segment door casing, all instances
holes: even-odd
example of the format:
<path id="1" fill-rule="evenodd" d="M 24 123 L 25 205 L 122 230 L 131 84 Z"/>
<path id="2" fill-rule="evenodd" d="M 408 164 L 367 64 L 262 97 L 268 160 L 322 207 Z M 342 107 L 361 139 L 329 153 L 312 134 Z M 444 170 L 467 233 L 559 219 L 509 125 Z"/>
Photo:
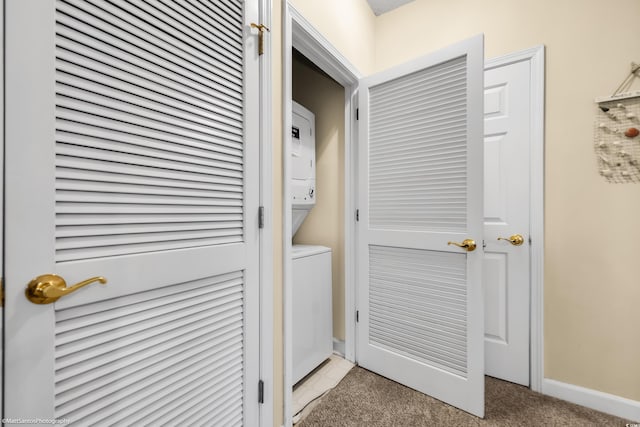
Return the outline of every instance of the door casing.
<path id="1" fill-rule="evenodd" d="M 542 392 L 542 384 L 544 376 L 543 304 L 544 280 L 544 66 L 544 60 L 545 48 L 543 44 L 534 47 L 487 60 L 485 62 L 485 70 L 496 68 L 519 62 L 528 62 L 530 71 L 530 124 L 531 128 L 530 143 L 530 223 L 529 236 L 531 236 L 530 257 L 530 387 L 533 391 Z"/>
<path id="2" fill-rule="evenodd" d="M 283 215 L 282 221 L 283 237 L 283 311 L 284 335 L 283 339 L 284 353 L 284 426 L 292 426 L 292 335 L 292 275 L 291 248 L 292 244 L 291 223 L 291 201 L 286 195 L 290 194 L 290 133 L 285 130 L 291 128 L 292 116 L 292 48 L 294 47 L 345 88 L 345 138 L 344 159 L 345 177 L 344 188 L 345 196 L 344 227 L 345 243 L 344 250 L 345 272 L 345 358 L 355 362 L 355 229 L 354 225 L 355 213 L 355 169 L 353 165 L 355 160 L 356 118 L 357 93 L 355 89 L 361 74 L 321 33 L 314 28 L 290 2 L 286 0 L 283 4 L 283 84 L 282 88 L 283 110 L 283 151 L 282 155 L 283 169 L 283 199 L 282 203 Z"/>

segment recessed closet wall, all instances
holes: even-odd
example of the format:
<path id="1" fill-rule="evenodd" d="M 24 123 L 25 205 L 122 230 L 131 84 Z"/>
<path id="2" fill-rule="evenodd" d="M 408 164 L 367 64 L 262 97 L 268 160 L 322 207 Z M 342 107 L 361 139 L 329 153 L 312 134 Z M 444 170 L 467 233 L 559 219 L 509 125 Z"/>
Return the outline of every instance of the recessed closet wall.
<path id="1" fill-rule="evenodd" d="M 345 329 L 344 320 L 344 286 L 345 282 L 344 265 L 344 101 L 344 88 L 321 71 L 298 52 L 294 50 L 292 68 L 292 98 L 315 114 L 316 132 L 316 204 L 294 237 L 293 244 L 324 245 L 332 250 L 333 337 L 343 342 Z"/>

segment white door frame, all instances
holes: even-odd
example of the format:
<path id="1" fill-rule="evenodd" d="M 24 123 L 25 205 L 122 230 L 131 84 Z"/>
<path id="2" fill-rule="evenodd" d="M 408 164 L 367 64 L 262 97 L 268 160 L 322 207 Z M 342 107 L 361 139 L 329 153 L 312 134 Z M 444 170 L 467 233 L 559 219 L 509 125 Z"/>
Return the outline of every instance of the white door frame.
<path id="1" fill-rule="evenodd" d="M 259 418 L 260 426 L 273 426 L 274 414 L 274 343 L 273 240 L 273 199 L 272 116 L 272 47 L 271 38 L 268 34 L 264 39 L 264 53 L 259 60 L 260 96 L 260 125 L 260 180 L 259 189 L 260 205 L 263 209 L 263 227 L 259 230 L 260 236 L 259 248 L 260 258 L 259 274 L 260 286 L 259 304 L 260 308 L 260 328 L 259 335 L 260 343 L 259 348 L 260 356 L 259 377 L 263 382 L 262 404 L 259 405 Z M 269 29 L 272 25 L 272 5 L 270 0 L 259 0 L 259 21 Z"/>
<path id="2" fill-rule="evenodd" d="M 544 376 L 544 332 L 543 311 L 544 273 L 544 87 L 544 56 L 545 52 L 543 44 L 532 48 L 512 53 L 485 61 L 485 71 L 495 68 L 519 62 L 528 62 L 530 71 L 530 90 L 531 108 L 530 117 L 531 131 L 530 164 L 531 177 L 530 186 L 530 227 L 529 234 L 531 238 L 530 249 L 530 388 L 537 392 L 542 392 L 542 384 Z"/>
<path id="3" fill-rule="evenodd" d="M 5 67 L 4 58 L 4 14 L 5 4 L 4 0 L 0 0 L 0 45 L 3 46 L 2 51 L 2 58 L 0 70 L 0 101 L 0 132 L 0 136 L 1 140 L 0 144 L 0 303 L 0 401 L 0 406 L 2 409 L 0 416 L 4 418 L 4 364 L 4 297 L 5 293 L 4 276 L 4 149 L 5 145 L 4 134 L 4 71 Z"/>
<path id="4" fill-rule="evenodd" d="M 353 165 L 357 126 L 355 125 L 357 100 L 356 87 L 361 74 L 320 32 L 311 25 L 293 5 L 287 1 L 283 3 L 283 39 L 282 43 L 283 67 L 283 84 L 282 88 L 283 110 L 283 158 L 283 254 L 284 364 L 284 426 L 292 426 L 292 271 L 291 250 L 292 242 L 291 219 L 291 200 L 286 195 L 290 194 L 290 146 L 292 119 L 292 48 L 294 47 L 345 88 L 345 164 L 345 201 L 344 224 L 345 248 L 344 252 L 345 270 L 345 358 L 351 361 L 355 360 L 355 210 L 355 169 Z"/>

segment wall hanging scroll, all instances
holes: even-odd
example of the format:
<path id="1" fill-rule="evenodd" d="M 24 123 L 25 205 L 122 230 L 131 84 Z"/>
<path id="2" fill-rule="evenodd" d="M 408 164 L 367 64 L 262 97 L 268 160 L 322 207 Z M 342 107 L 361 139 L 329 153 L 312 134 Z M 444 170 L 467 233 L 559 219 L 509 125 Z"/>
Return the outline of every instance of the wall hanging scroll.
<path id="1" fill-rule="evenodd" d="M 640 73 L 640 64 L 631 63 L 631 72 L 612 96 L 596 98 L 596 115 L 594 140 L 599 172 L 609 183 L 640 183 L 640 91 L 628 92 L 620 92 L 630 86 L 634 78 Z"/>

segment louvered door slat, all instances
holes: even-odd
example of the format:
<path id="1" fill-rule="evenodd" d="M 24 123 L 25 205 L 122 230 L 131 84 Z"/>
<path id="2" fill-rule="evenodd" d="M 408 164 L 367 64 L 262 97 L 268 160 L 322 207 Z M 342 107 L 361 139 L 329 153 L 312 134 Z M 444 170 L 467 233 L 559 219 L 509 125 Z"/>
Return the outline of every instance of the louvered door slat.
<path id="1" fill-rule="evenodd" d="M 79 422 L 91 423 L 106 419 L 131 407 L 142 408 L 145 402 L 152 402 L 158 399 L 157 395 L 170 384 L 194 387 L 193 380 L 205 376 L 209 372 L 217 377 L 223 372 L 229 373 L 229 365 L 238 365 L 233 375 L 241 375 L 242 333 L 242 283 L 232 274 L 153 291 L 147 295 L 138 295 L 137 300 L 124 297 L 96 304 L 92 310 L 87 306 L 60 311 L 56 336 L 57 405 L 56 410 L 59 417 L 71 417 Z M 190 345 L 172 341 L 183 334 L 197 343 Z M 179 299 L 171 296 L 177 291 L 181 291 Z M 119 355 L 115 360 L 105 355 Z M 190 324 L 198 327 L 180 328 Z"/>
<path id="2" fill-rule="evenodd" d="M 98 301 L 91 304 L 68 308 L 56 313 L 56 331 L 63 332 L 78 325 L 82 326 L 114 317 L 113 313 L 118 310 L 131 311 L 130 307 L 135 305 L 142 310 L 149 306 L 155 306 L 158 301 L 162 302 L 179 295 L 184 295 L 199 289 L 205 288 L 211 284 L 211 278 L 207 277 L 187 282 L 149 290 L 143 293 L 136 293 L 129 295 L 125 298 L 106 301 Z M 235 285 L 242 277 L 242 273 L 234 271 L 215 277 L 219 289 Z M 74 322 L 71 326 L 65 326 L 68 320 L 83 318 L 81 323 Z"/>
<path id="3" fill-rule="evenodd" d="M 441 253 L 393 248 L 371 247 L 370 298 L 371 302 L 370 311 L 371 320 L 370 339 L 378 345 L 392 348 L 398 352 L 405 352 L 425 360 L 457 375 L 466 376 L 466 263 L 464 255 Z M 420 307 L 426 303 L 443 307 L 456 306 L 459 310 L 447 310 L 448 317 L 464 326 L 460 332 L 453 333 L 437 324 L 432 324 L 432 318 L 414 316 L 404 310 L 406 306 Z M 441 269 L 441 264 L 452 270 L 455 274 L 441 276 L 430 274 L 433 268 L 436 272 Z M 449 286 L 453 291 L 444 294 L 439 290 L 443 284 Z M 397 292 L 378 294 L 376 290 L 394 288 Z"/>
<path id="4" fill-rule="evenodd" d="M 65 214 L 118 214 L 186 214 L 208 214 L 227 213 L 234 214 L 243 212 L 242 207 L 232 205 L 215 207 L 207 206 L 179 205 L 174 206 L 168 205 L 151 205 L 129 204 L 115 204 L 93 203 L 89 204 L 60 202 L 56 206 L 58 213 Z"/>
<path id="5" fill-rule="evenodd" d="M 64 118 L 58 121 L 64 129 L 58 129 L 57 134 L 58 138 L 72 143 L 81 138 L 88 145 L 93 144 L 98 148 L 119 147 L 118 151 L 123 152 L 129 151 L 135 154 L 157 156 L 168 157 L 180 155 L 182 159 L 189 159 L 189 162 L 198 164 L 206 159 L 225 160 L 230 160 L 234 163 L 238 163 L 238 158 L 242 156 L 242 151 L 238 148 L 236 143 L 214 139 L 214 143 L 204 147 L 200 141 L 182 138 L 181 144 L 174 144 L 170 135 L 165 141 L 152 138 L 148 135 L 140 135 L 120 130 L 96 127 L 94 122 L 84 123 L 78 122 L 72 123 Z"/>
<path id="6" fill-rule="evenodd" d="M 236 410 L 233 401 L 240 392 L 236 391 L 229 395 L 225 395 L 213 409 L 205 407 L 202 411 L 205 414 L 199 419 L 186 418 L 186 422 L 192 425 L 211 425 L 214 421 L 226 426 L 238 426 L 242 425 L 242 420 Z M 177 422 L 180 420 L 175 418 L 171 421 Z"/>
<path id="7" fill-rule="evenodd" d="M 196 105 L 202 108 L 211 105 L 215 113 L 232 118 L 241 118 L 242 107 L 235 100 L 212 91 L 207 87 L 195 83 L 152 62 L 144 57 L 134 55 L 122 49 L 117 49 L 108 44 L 93 40 L 90 47 L 71 38 L 76 34 L 67 28 L 61 26 L 58 30 L 57 49 L 59 57 L 68 59 L 67 63 L 59 61 L 57 65 L 60 71 L 65 71 L 66 66 L 75 65 L 78 74 L 86 74 L 88 69 L 95 73 L 90 79 L 97 82 L 120 84 L 126 87 L 136 87 L 140 92 L 161 94 L 184 103 Z M 140 85 L 140 80 L 144 82 L 144 87 Z"/>
<path id="8" fill-rule="evenodd" d="M 216 419 L 223 419 L 229 415 L 230 409 L 234 415 L 238 415 L 236 410 L 238 399 L 240 394 L 240 390 L 235 390 L 228 395 L 220 393 L 219 388 L 215 407 L 212 411 L 211 401 L 201 395 L 195 396 L 180 407 L 178 411 L 169 412 L 164 410 L 162 414 L 156 414 L 148 420 L 150 425 L 163 423 L 166 418 L 168 424 L 172 425 L 176 425 L 184 423 L 184 425 L 196 425 L 195 420 L 208 412 L 217 411 Z M 210 389 L 215 388 L 212 385 Z"/>
<path id="9" fill-rule="evenodd" d="M 165 377 L 158 380 L 149 380 L 140 382 L 126 389 L 126 393 L 112 395 L 108 398 L 83 407 L 79 410 L 66 413 L 61 412 L 60 417 L 67 417 L 72 418 L 81 425 L 109 425 L 117 415 L 126 419 L 148 405 L 170 394 L 172 389 L 179 397 L 181 391 L 188 390 L 195 388 L 201 389 L 204 384 L 208 381 L 222 382 L 229 377 L 233 377 L 237 384 L 237 379 L 242 373 L 242 367 L 240 362 L 226 364 L 223 369 L 210 364 L 204 354 L 205 359 L 166 373 Z M 236 355 L 241 358 L 241 350 Z"/>
<path id="10" fill-rule="evenodd" d="M 180 330 L 174 330 L 166 335 L 172 339 L 163 338 L 156 338 L 153 345 L 147 343 L 134 353 L 123 355 L 105 364 L 99 365 L 91 363 L 78 363 L 67 368 L 63 368 L 58 371 L 56 386 L 58 391 L 56 398 L 60 404 L 67 402 L 89 391 L 101 388 L 106 384 L 114 382 L 120 379 L 128 378 L 128 375 L 163 362 L 184 356 L 192 349 L 201 349 L 204 344 L 216 343 L 222 358 L 225 352 L 229 351 L 233 344 L 229 341 L 241 325 L 239 320 L 229 317 L 225 320 L 215 319 L 219 324 L 212 322 L 204 323 L 196 328 L 184 328 Z"/>
<path id="11" fill-rule="evenodd" d="M 74 118 L 73 112 L 82 111 L 86 114 L 92 115 L 96 118 L 101 118 L 106 122 L 103 126 L 115 125 L 114 121 L 120 121 L 128 123 L 158 131 L 167 132 L 187 137 L 193 137 L 197 139 L 216 138 L 225 141 L 241 142 L 241 138 L 236 132 L 232 133 L 220 131 L 182 120 L 176 119 L 171 116 L 159 114 L 142 108 L 136 109 L 131 105 L 120 102 L 113 102 L 109 100 L 99 100 L 89 94 L 78 94 L 71 90 L 66 91 L 59 85 L 59 94 L 57 98 L 57 103 L 60 110 L 60 118 L 70 120 Z"/>
<path id="12" fill-rule="evenodd" d="M 191 361 L 208 359 L 212 364 L 218 357 L 223 365 L 232 361 L 230 354 L 236 355 L 242 343 L 238 341 L 221 343 L 216 340 L 211 340 L 218 344 L 214 350 L 203 353 L 202 346 L 187 348 L 178 353 L 174 353 L 171 359 L 166 358 L 164 354 L 159 357 L 152 357 L 138 364 L 130 364 L 127 368 L 102 377 L 92 378 L 80 385 L 61 393 L 56 396 L 57 406 L 60 411 L 74 411 L 82 408 L 93 401 L 102 401 L 112 394 L 117 393 L 121 390 L 134 391 L 130 387 L 136 387 L 141 381 L 158 378 L 162 376 L 175 365 L 185 365 L 191 363 Z"/>
<path id="13" fill-rule="evenodd" d="M 131 44 L 148 51 L 198 75 L 213 81 L 217 80 L 221 85 L 218 89 L 231 96 L 240 97 L 242 92 L 238 92 L 234 95 L 227 82 L 217 78 L 224 77 L 224 71 L 233 74 L 233 70 L 242 73 L 241 50 L 239 58 L 229 53 L 212 52 L 207 56 L 208 62 L 200 58 L 200 53 L 191 49 L 179 40 L 180 33 L 170 34 L 139 21 L 128 11 L 120 9 L 114 13 L 110 13 L 99 7 L 90 4 L 85 0 L 63 0 L 71 4 L 71 8 L 59 7 L 59 12 L 64 12 L 76 19 L 122 40 L 131 40 Z M 217 61 L 215 68 L 209 62 L 213 62 L 214 57 Z M 137 23 L 140 27 L 132 24 L 126 20 L 131 20 Z M 140 9 L 132 11 L 135 14 L 140 13 Z M 236 47 L 235 52 L 239 51 Z"/>
<path id="14" fill-rule="evenodd" d="M 189 126 L 205 133 L 207 128 L 198 125 L 207 126 L 219 131 L 242 135 L 242 127 L 238 123 L 223 119 L 217 123 L 206 116 L 203 117 L 203 112 L 191 109 L 191 111 L 183 112 L 181 106 L 174 101 L 171 105 L 150 101 L 136 94 L 112 86 L 99 83 L 94 83 L 87 79 L 79 82 L 75 80 L 85 74 L 90 74 L 77 69 L 72 65 L 63 63 L 59 67 L 60 71 L 57 75 L 58 85 L 65 88 L 59 91 L 69 98 L 80 99 L 101 106 L 125 111 L 131 106 L 139 107 L 138 112 L 148 118 L 169 123 L 175 123 L 179 126 L 188 128 Z"/>
<path id="15" fill-rule="evenodd" d="M 214 26 L 218 28 L 224 27 L 225 34 L 234 34 L 241 37 L 242 29 L 235 26 L 233 21 L 231 23 L 227 18 L 231 18 L 228 13 L 228 8 L 226 12 L 220 8 L 219 3 L 221 2 L 199 1 L 187 0 L 186 2 L 189 6 L 198 11 L 197 13 L 202 13 L 203 19 L 215 22 Z M 241 19 L 242 15 L 241 13 L 231 13 L 234 20 Z"/>
<path id="16" fill-rule="evenodd" d="M 117 217 L 105 215 L 93 215 L 87 214 L 82 216 L 78 215 L 68 217 L 67 215 L 61 214 L 58 221 L 59 227 L 78 225 L 94 225 L 115 224 L 119 225 L 140 224 L 154 224 L 183 223 L 187 222 L 187 219 L 181 218 L 180 215 L 152 215 L 148 214 L 143 216 L 119 214 Z M 205 214 L 201 215 L 193 215 L 188 218 L 189 223 L 210 222 L 218 221 L 222 223 L 240 221 L 242 220 L 242 214 Z"/>
<path id="17" fill-rule="evenodd" d="M 236 178 L 242 183 L 242 144 L 243 121 L 232 114 L 229 108 L 242 92 L 242 43 L 241 37 L 212 32 L 212 26 L 194 13 L 199 8 L 159 3 L 116 4 L 75 0 L 65 0 L 58 3 L 58 29 L 59 33 L 57 103 L 58 109 L 57 164 L 64 179 L 58 180 L 57 211 L 63 221 L 56 234 L 58 261 L 78 259 L 238 242 L 242 239 L 242 222 L 211 222 L 194 226 L 184 226 L 189 215 L 222 212 L 225 207 L 242 209 L 243 187 L 227 187 L 223 190 L 188 191 L 149 186 L 149 182 L 141 182 L 137 185 L 115 185 L 111 179 L 100 186 L 91 176 L 95 171 L 98 179 L 107 173 L 127 175 L 114 180 L 127 180 L 133 175 L 143 177 L 147 174 L 150 180 L 177 178 L 187 179 L 196 183 L 219 182 L 221 177 Z M 139 221 L 118 227 L 114 221 L 88 228 L 85 215 L 96 215 L 98 211 L 128 215 L 157 215 L 144 221 L 152 226 L 136 226 Z M 122 79 L 114 79 L 108 63 L 96 61 L 95 48 L 113 57 L 128 72 L 116 74 Z M 202 103 L 206 98 L 198 97 L 198 109 L 188 102 L 189 85 L 205 94 L 215 89 L 214 102 Z M 159 223 L 157 219 L 171 212 L 182 214 L 181 222 Z M 69 178 L 70 166 L 84 175 L 82 181 Z M 173 75 L 186 76 L 191 83 L 176 85 Z M 222 20 L 240 29 L 238 17 L 227 17 Z M 174 98 L 161 95 L 169 81 Z"/>
<path id="18" fill-rule="evenodd" d="M 211 103 L 207 104 L 176 92 L 167 91 L 167 89 L 148 82 L 146 87 L 142 87 L 136 84 L 129 74 L 124 75 L 116 69 L 97 63 L 91 63 L 75 57 L 59 54 L 58 71 L 58 80 L 85 91 L 110 96 L 116 95 L 121 99 L 131 103 L 137 103 L 149 108 L 160 110 L 170 108 L 172 114 L 181 114 L 182 117 L 197 120 L 201 123 L 215 126 L 218 123 L 235 127 L 241 118 L 230 109 L 222 109 Z M 154 92 L 164 89 L 165 93 Z M 75 61 L 77 65 L 68 61 Z M 78 81 L 78 77 L 83 79 Z"/>
<path id="19" fill-rule="evenodd" d="M 209 165 L 202 165 L 198 158 L 195 162 L 180 161 L 171 159 L 169 155 L 165 158 L 153 156 L 149 156 L 123 152 L 117 152 L 91 147 L 91 140 L 83 146 L 68 143 L 64 141 L 67 137 L 62 137 L 58 145 L 58 156 L 64 156 L 92 160 L 99 160 L 108 162 L 151 167 L 159 169 L 166 169 L 170 170 L 191 172 L 199 174 L 206 174 L 210 176 L 226 176 L 238 178 L 242 178 L 242 165 L 234 162 L 226 162 L 215 160 L 212 158 L 208 160 Z M 156 154 L 150 149 L 150 154 Z"/>
<path id="20" fill-rule="evenodd" d="M 446 86 L 448 81 L 455 84 L 459 78 L 466 76 L 466 72 L 459 68 L 459 64 L 460 58 L 449 61 L 451 62 L 439 65 L 437 69 L 432 69 L 427 72 L 423 72 L 424 70 L 418 71 L 408 75 L 402 76 L 402 80 L 409 84 L 414 85 L 422 91 L 427 91 L 432 89 L 432 87 L 439 87 Z M 398 101 L 393 85 L 384 85 L 375 89 L 382 96 L 388 96 L 393 100 Z M 437 101 L 437 99 L 425 99 L 425 102 Z M 375 105 L 371 105 L 372 112 L 375 108 Z M 415 93 L 411 94 L 415 97 Z"/>
<path id="21" fill-rule="evenodd" d="M 58 82 L 67 86 L 65 93 L 70 96 L 86 99 L 98 103 L 102 101 L 116 99 L 125 104 L 130 104 L 144 108 L 148 110 L 165 114 L 227 132 L 238 134 L 242 134 L 242 128 L 238 126 L 238 122 L 221 116 L 211 116 L 211 111 L 194 108 L 188 104 L 178 102 L 174 99 L 160 96 L 146 89 L 137 86 L 124 84 L 114 79 L 109 79 L 96 74 L 95 71 L 88 72 L 86 68 L 60 61 L 58 69 Z M 76 80 L 81 76 L 84 80 Z"/>
<path id="22" fill-rule="evenodd" d="M 79 349 L 76 344 L 70 347 L 69 343 L 81 341 L 81 348 L 95 350 L 95 343 L 106 343 L 110 345 L 115 345 L 111 338 L 117 338 L 118 332 L 121 328 L 118 322 L 124 322 L 134 325 L 127 329 L 128 334 L 145 331 L 149 325 L 155 326 L 155 322 L 160 318 L 178 321 L 168 326 L 175 327 L 186 320 L 189 314 L 219 308 L 211 312 L 213 317 L 220 310 L 228 311 L 239 307 L 233 296 L 242 289 L 241 281 L 236 280 L 232 282 L 219 285 L 212 291 L 210 287 L 200 288 L 156 301 L 147 301 L 143 304 L 137 304 L 136 306 L 110 310 L 105 313 L 96 313 L 86 318 L 70 320 L 56 326 L 57 344 L 56 354 L 60 357 L 70 353 L 76 353 Z M 113 337 L 104 336 L 109 333 L 113 333 Z"/>
<path id="23" fill-rule="evenodd" d="M 220 198 L 240 199 L 241 195 L 234 191 L 233 187 L 219 187 L 222 191 L 198 189 L 189 189 L 166 187 L 158 187 L 147 185 L 143 185 L 116 183 L 112 182 L 98 183 L 94 181 L 86 181 L 66 179 L 58 179 L 56 182 L 61 191 L 89 192 L 93 191 L 101 193 L 108 193 L 131 194 L 161 195 L 185 197 L 198 198 L 211 198 L 215 199 Z"/>
<path id="24" fill-rule="evenodd" d="M 218 178 L 219 183 L 197 182 L 173 179 L 169 179 L 165 177 L 156 177 L 148 176 L 144 177 L 122 173 L 121 174 L 110 172 L 90 171 L 58 167 L 58 180 L 63 181 L 74 181 L 76 185 L 83 185 L 84 182 L 94 182 L 98 185 L 105 183 L 120 185 L 146 186 L 151 190 L 158 188 L 165 188 L 171 191 L 175 190 L 218 191 L 225 191 L 232 192 L 237 190 L 234 185 L 234 180 L 230 179 Z M 239 183 L 236 179 L 235 184 Z"/>
<path id="25" fill-rule="evenodd" d="M 187 403 L 191 402 L 194 398 L 203 396 L 199 393 L 200 388 L 205 390 L 209 405 L 216 406 L 222 402 L 231 401 L 234 408 L 235 415 L 241 415 L 241 411 L 238 407 L 238 402 L 242 397 L 242 393 L 241 389 L 237 388 L 234 383 L 237 379 L 235 374 L 214 383 L 206 377 L 196 381 L 197 388 L 182 387 L 175 396 L 167 395 L 150 406 L 142 408 L 138 411 L 132 413 L 126 418 L 127 422 L 131 422 L 132 425 L 145 425 L 154 426 L 151 418 L 157 415 L 165 416 L 162 422 L 154 425 L 163 424 L 167 425 L 167 414 L 173 414 L 177 408 L 181 408 Z M 227 425 L 223 423 L 218 425 Z"/>
<path id="26" fill-rule="evenodd" d="M 204 77 L 191 69 L 191 64 L 185 61 L 176 60 L 170 52 L 163 51 L 152 46 L 129 44 L 122 43 L 122 39 L 128 37 L 127 33 L 113 35 L 106 31 L 96 30 L 95 26 L 87 24 L 75 18 L 75 15 L 59 14 L 57 31 L 63 36 L 74 40 L 79 39 L 84 43 L 90 46 L 98 45 L 97 47 L 111 53 L 112 49 L 116 51 L 120 48 L 124 51 L 114 56 L 119 57 L 130 58 L 129 62 L 134 66 L 139 60 L 142 70 L 149 69 L 167 79 L 180 82 L 185 86 L 194 89 L 211 97 L 228 103 L 232 106 L 242 107 L 241 99 L 236 90 L 230 90 L 227 86 L 229 82 L 222 77 L 211 75 Z M 158 80 L 164 80 L 160 76 Z"/>
<path id="27" fill-rule="evenodd" d="M 242 57 L 236 54 L 236 51 L 241 50 L 241 44 L 237 38 L 230 37 L 192 12 L 191 8 L 185 7 L 186 3 L 158 1 L 151 3 L 138 0 L 132 2 L 139 10 L 147 12 L 141 17 L 154 26 L 168 32 L 181 42 L 182 48 L 190 52 L 194 48 L 201 51 L 207 55 L 200 59 L 207 61 L 207 56 L 217 56 L 222 55 L 234 64 L 242 64 Z M 231 46 L 236 50 L 229 50 L 227 46 Z"/>
<path id="28" fill-rule="evenodd" d="M 241 44 L 237 38 L 233 38 L 211 26 L 207 21 L 200 19 L 189 11 L 175 2 L 165 2 L 161 0 L 154 2 L 145 2 L 141 0 L 133 0 L 130 2 L 137 10 L 129 8 L 125 4 L 122 9 L 139 13 L 143 21 L 147 23 L 153 28 L 169 34 L 174 45 L 191 54 L 198 57 L 204 62 L 209 62 L 210 57 L 222 56 L 231 65 L 237 66 L 242 64 L 242 56 L 237 53 L 241 50 Z M 204 55 L 198 54 L 200 50 Z"/>
<path id="29" fill-rule="evenodd" d="M 163 180 L 174 181 L 178 184 L 188 185 L 209 184 L 221 184 L 242 185 L 242 179 L 238 177 L 234 177 L 215 175 L 204 176 L 200 174 L 189 172 L 185 172 L 178 170 L 169 170 L 148 166 L 132 164 L 121 164 L 113 162 L 90 159 L 61 156 L 56 158 L 57 171 L 63 176 L 70 172 L 83 175 L 83 179 L 87 179 L 94 171 L 98 177 L 104 176 L 104 173 L 113 174 L 117 176 L 122 176 L 122 179 L 128 179 L 132 176 L 139 180 L 148 178 L 156 183 L 158 179 Z"/>
<path id="30" fill-rule="evenodd" d="M 88 371 L 111 362 L 95 358 L 104 357 L 114 351 L 118 353 L 118 360 L 135 354 L 164 342 L 165 336 L 177 338 L 195 328 L 205 328 L 210 324 L 224 329 L 238 320 L 233 316 L 237 316 L 239 303 L 216 310 L 215 304 L 205 304 L 193 310 L 186 310 L 183 318 L 176 320 L 174 315 L 174 324 L 163 326 L 149 326 L 149 321 L 145 329 L 134 331 L 128 335 L 120 337 L 116 332 L 102 335 L 115 340 L 109 343 L 103 343 L 96 339 L 89 339 L 59 348 L 56 353 L 57 358 L 56 367 L 60 370 L 61 378 L 71 375 L 75 375 L 82 371 Z M 94 348 L 86 346 L 94 343 Z M 211 314 L 206 310 L 212 310 Z"/>
<path id="31" fill-rule="evenodd" d="M 442 71 L 415 74 L 371 90 L 371 113 L 376 119 L 370 123 L 370 221 L 373 228 L 390 229 L 400 226 L 427 230 L 435 226 L 442 230 L 462 230 L 464 226 L 466 200 L 466 194 L 460 191 L 460 186 L 465 186 L 466 158 L 466 100 L 464 88 L 465 84 L 465 60 L 454 60 Z M 447 192 L 446 186 L 434 193 L 429 187 L 406 187 L 405 183 L 412 180 L 425 181 L 425 177 L 440 173 L 442 180 L 451 180 L 457 191 Z M 388 103 L 390 96 L 405 103 L 405 98 L 439 99 L 435 102 L 423 102 L 420 106 L 410 105 L 400 108 Z M 401 139 L 407 133 L 412 133 L 415 143 L 405 147 L 410 141 Z M 377 184 L 384 181 L 382 188 L 386 191 L 378 191 Z M 452 132 L 458 131 L 458 139 L 453 139 Z M 405 207 L 407 211 L 396 209 L 397 206 Z M 443 112 L 443 96 L 447 107 Z M 440 147 L 441 153 L 434 151 L 434 147 Z M 447 85 L 447 79 L 457 78 Z M 424 84 L 416 89 L 417 82 Z M 456 157 L 451 156 L 453 151 L 458 153 Z"/>

